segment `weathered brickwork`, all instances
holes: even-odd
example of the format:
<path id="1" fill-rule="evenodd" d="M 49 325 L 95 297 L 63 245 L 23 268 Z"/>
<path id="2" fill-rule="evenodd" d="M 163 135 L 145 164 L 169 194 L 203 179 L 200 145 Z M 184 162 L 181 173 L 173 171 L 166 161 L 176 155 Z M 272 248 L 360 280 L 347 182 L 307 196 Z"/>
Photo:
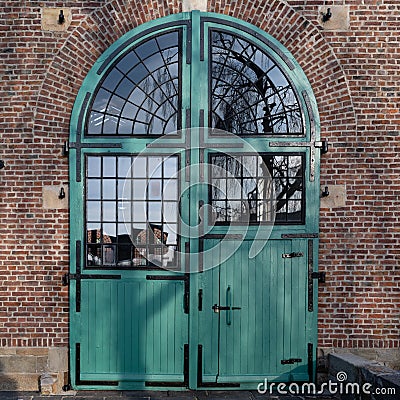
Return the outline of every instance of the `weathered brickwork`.
<path id="1" fill-rule="evenodd" d="M 272 35 L 291 51 L 307 75 L 318 102 L 322 136 L 330 141 L 330 152 L 322 158 L 321 185 L 345 187 L 344 200 L 339 207 L 326 207 L 321 210 L 320 268 L 327 272 L 327 281 L 319 290 L 319 343 L 321 347 L 391 348 L 399 346 L 399 279 L 400 239 L 399 216 L 400 176 L 399 141 L 400 45 L 399 24 L 400 6 L 397 0 L 342 0 L 338 1 L 270 0 L 208 1 L 208 11 L 232 15 L 252 23 Z M 0 158 L 7 164 L 0 174 L 0 347 L 39 347 L 68 346 L 68 290 L 60 284 L 62 276 L 68 269 L 69 205 L 52 209 L 43 207 L 43 187 L 60 186 L 68 182 L 68 160 L 62 154 L 62 145 L 68 138 L 70 116 L 74 100 L 85 76 L 101 53 L 125 33 L 146 21 L 181 11 L 183 6 L 178 0 L 158 1 L 113 0 L 93 1 L 8 1 L 0 4 L 0 141 Z M 42 7 L 70 7 L 73 19 L 67 31 L 46 31 L 41 28 Z M 325 30 L 320 21 L 319 8 L 323 5 L 348 6 L 350 28 L 343 30 Z"/>

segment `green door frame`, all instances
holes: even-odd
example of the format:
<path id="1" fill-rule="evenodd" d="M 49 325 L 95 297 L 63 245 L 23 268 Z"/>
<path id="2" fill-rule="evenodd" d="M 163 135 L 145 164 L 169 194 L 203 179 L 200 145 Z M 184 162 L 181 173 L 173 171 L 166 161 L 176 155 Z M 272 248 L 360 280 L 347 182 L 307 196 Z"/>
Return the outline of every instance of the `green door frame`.
<path id="1" fill-rule="evenodd" d="M 99 58 L 85 79 L 77 96 L 71 116 L 69 148 L 70 166 L 70 203 L 71 207 L 70 220 L 71 251 L 70 256 L 70 308 L 71 312 L 70 339 L 71 374 L 74 387 L 89 388 L 97 387 L 115 389 L 115 385 L 106 381 L 99 385 L 95 382 L 80 383 L 77 378 L 76 353 L 76 343 L 80 334 L 79 327 L 82 322 L 77 306 L 80 282 L 77 278 L 83 273 L 84 247 L 84 196 L 85 164 L 83 160 L 85 154 L 136 154 L 142 152 L 155 139 L 150 137 L 85 137 L 85 124 L 89 111 L 89 106 L 97 88 L 113 63 L 124 53 L 141 41 L 157 32 L 167 31 L 172 28 L 180 27 L 184 31 L 182 73 L 182 128 L 196 128 L 205 123 L 204 110 L 208 110 L 208 30 L 214 27 L 220 27 L 229 32 L 236 33 L 263 48 L 276 61 L 295 89 L 302 109 L 305 131 L 304 136 L 272 136 L 267 138 L 249 137 L 244 139 L 252 146 L 262 152 L 275 153 L 304 153 L 307 161 L 305 165 L 305 192 L 307 204 L 304 225 L 274 225 L 270 238 L 274 240 L 287 239 L 303 239 L 307 241 L 309 270 L 308 281 L 312 291 L 308 293 L 309 306 L 307 320 L 309 355 L 312 365 L 309 375 L 314 377 L 317 340 L 317 294 L 316 285 L 310 285 L 313 281 L 311 274 L 318 271 L 319 191 L 320 132 L 317 105 L 310 84 L 301 68 L 292 55 L 281 43 L 255 26 L 234 18 L 218 14 L 195 11 L 188 13 L 176 14 L 146 23 L 127 33 L 113 44 Z M 199 315 L 198 311 L 199 274 L 190 274 L 190 313 L 188 335 L 189 339 L 188 388 L 200 390 L 198 374 Z M 191 254 L 189 258 L 192 271 L 198 262 L 199 241 L 183 234 L 181 246 L 189 245 Z M 196 202 L 205 197 L 200 188 L 191 189 L 190 195 Z M 185 216 L 191 221 L 198 219 L 198 207 L 187 207 L 189 214 Z M 201 148 L 200 135 L 191 135 L 190 148 Z M 200 152 L 194 150 L 190 157 L 191 164 L 201 163 Z M 191 180 L 200 181 L 199 170 L 192 172 Z M 101 271 L 102 276 L 114 276 L 116 271 Z M 224 228 L 216 228 L 215 233 L 224 232 Z M 177 141 L 177 146 L 186 144 Z"/>

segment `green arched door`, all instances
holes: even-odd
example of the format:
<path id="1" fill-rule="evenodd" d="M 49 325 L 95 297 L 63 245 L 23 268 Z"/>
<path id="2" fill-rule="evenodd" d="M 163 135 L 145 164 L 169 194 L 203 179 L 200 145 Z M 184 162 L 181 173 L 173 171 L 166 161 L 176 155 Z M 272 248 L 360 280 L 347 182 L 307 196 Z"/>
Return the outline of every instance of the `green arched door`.
<path id="1" fill-rule="evenodd" d="M 148 23 L 125 35 L 106 51 L 87 76 L 77 98 L 72 115 L 70 144 L 71 240 L 70 294 L 71 314 L 71 383 L 74 388 L 146 389 L 151 388 L 254 388 L 266 378 L 278 382 L 313 380 L 316 342 L 316 300 L 315 273 L 317 269 L 319 191 L 318 175 L 320 146 L 316 105 L 307 80 L 291 54 L 276 41 L 256 28 L 238 20 L 213 14 L 193 12 L 172 16 Z"/>

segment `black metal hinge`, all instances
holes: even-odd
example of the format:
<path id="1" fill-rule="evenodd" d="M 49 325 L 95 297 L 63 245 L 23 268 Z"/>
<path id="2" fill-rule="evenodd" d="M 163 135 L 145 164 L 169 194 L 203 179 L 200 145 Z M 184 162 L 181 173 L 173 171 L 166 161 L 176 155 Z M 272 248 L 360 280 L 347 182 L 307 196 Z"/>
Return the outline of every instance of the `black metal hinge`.
<path id="1" fill-rule="evenodd" d="M 300 252 L 292 252 L 290 253 L 286 253 L 282 254 L 282 258 L 288 258 L 303 257 L 304 255 L 304 253 Z"/>
<path id="2" fill-rule="evenodd" d="M 317 148 L 321 149 L 321 154 L 326 154 L 328 151 L 329 150 L 328 145 L 328 140 L 324 139 L 326 140 L 319 141 L 315 141 L 314 143 L 314 147 Z"/>
<path id="3" fill-rule="evenodd" d="M 318 279 L 318 282 L 321 283 L 325 283 L 326 281 L 326 273 L 324 272 L 314 272 L 311 274 L 311 278 L 314 279 Z"/>
<path id="4" fill-rule="evenodd" d="M 202 311 L 203 309 L 203 289 L 199 289 L 198 294 L 198 311 Z"/>
<path id="5" fill-rule="evenodd" d="M 284 365 L 293 364 L 302 362 L 302 359 L 300 358 L 289 358 L 291 359 L 281 360 L 281 364 Z"/>

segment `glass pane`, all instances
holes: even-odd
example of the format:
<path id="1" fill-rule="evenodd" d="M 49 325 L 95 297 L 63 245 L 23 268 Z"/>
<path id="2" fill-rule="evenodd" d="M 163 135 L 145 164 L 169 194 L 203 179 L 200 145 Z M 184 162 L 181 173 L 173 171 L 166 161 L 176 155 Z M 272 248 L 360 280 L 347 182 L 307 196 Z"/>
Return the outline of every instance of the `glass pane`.
<path id="1" fill-rule="evenodd" d="M 164 49 L 173 46 L 177 46 L 178 42 L 178 32 L 174 31 L 176 32 L 173 32 L 161 35 L 156 38 L 158 44 L 161 49 Z"/>
<path id="2" fill-rule="evenodd" d="M 148 217 L 149 221 L 152 222 L 160 222 L 162 221 L 161 202 L 149 202 L 148 207 L 149 212 Z"/>
<path id="3" fill-rule="evenodd" d="M 230 220 L 228 219 L 227 218 L 227 205 L 225 201 L 213 201 L 211 205 L 212 205 L 212 207 L 213 219 L 218 222 L 225 222 Z"/>
<path id="4" fill-rule="evenodd" d="M 87 191 L 87 198 L 90 199 L 100 199 L 101 197 L 101 180 L 95 179 L 90 179 L 92 180 L 88 180 Z"/>
<path id="5" fill-rule="evenodd" d="M 132 176 L 135 178 L 145 178 L 147 177 L 146 158 L 141 157 L 137 157 L 133 159 L 132 166 Z"/>
<path id="6" fill-rule="evenodd" d="M 176 225 L 170 224 L 165 226 L 165 231 L 164 231 L 167 237 L 166 241 L 166 245 L 172 247 L 172 250 L 176 250 L 177 244 L 177 232 Z"/>
<path id="7" fill-rule="evenodd" d="M 154 39 L 151 39 L 136 47 L 135 51 L 139 58 L 144 59 L 155 52 L 158 48 L 156 43 Z"/>
<path id="8" fill-rule="evenodd" d="M 126 201 L 124 202 L 118 202 L 118 221 L 128 223 L 132 221 L 132 216 L 131 211 L 132 213 L 131 203 Z"/>
<path id="9" fill-rule="evenodd" d="M 123 78 L 123 74 L 119 71 L 116 69 L 112 69 L 109 73 L 102 85 L 105 88 L 111 91 L 113 91 L 122 79 Z"/>
<path id="10" fill-rule="evenodd" d="M 162 192 L 162 181 L 160 180 L 156 180 L 152 179 L 148 181 L 148 199 L 151 200 L 161 200 Z"/>
<path id="11" fill-rule="evenodd" d="M 227 211 L 229 220 L 232 221 L 240 221 L 242 218 L 242 203 L 239 201 L 228 201 L 228 209 Z"/>
<path id="12" fill-rule="evenodd" d="M 124 200 L 128 200 L 132 195 L 132 180 L 128 179 L 122 179 L 118 180 L 118 199 Z"/>
<path id="13" fill-rule="evenodd" d="M 116 232 L 116 228 L 117 228 L 116 224 L 105 223 L 104 225 L 103 223 L 103 236 L 106 237 L 108 238 L 102 240 L 106 243 L 114 243 L 116 240 L 117 233 Z"/>
<path id="14" fill-rule="evenodd" d="M 123 135 L 127 135 L 132 133 L 133 129 L 133 121 L 126 120 L 121 118 L 119 122 L 120 122 L 117 133 Z"/>
<path id="15" fill-rule="evenodd" d="M 123 101 L 125 100 L 120 97 L 115 95 L 113 95 L 110 100 L 107 107 L 107 113 L 113 115 L 120 115 L 121 111 L 123 108 L 125 102 Z"/>
<path id="16" fill-rule="evenodd" d="M 103 182 L 103 199 L 116 199 L 116 181 L 112 179 L 104 179 Z"/>
<path id="17" fill-rule="evenodd" d="M 225 199 L 227 198 L 226 179 L 214 179 L 212 182 L 212 189 L 211 187 L 212 193 L 212 198 L 217 200 L 220 199 Z"/>
<path id="18" fill-rule="evenodd" d="M 162 175 L 162 158 L 160 157 L 149 157 L 148 160 L 149 164 L 149 168 L 148 177 L 151 178 L 161 177 Z"/>
<path id="19" fill-rule="evenodd" d="M 141 83 L 147 77 L 148 73 L 148 72 L 143 64 L 140 64 L 135 67 L 135 68 L 131 70 L 128 74 L 129 79 L 135 84 L 137 85 Z"/>
<path id="20" fill-rule="evenodd" d="M 117 65 L 117 67 L 121 72 L 126 73 L 132 68 L 139 62 L 139 60 L 136 54 L 132 51 L 129 53 L 124 57 L 122 59 Z"/>
<path id="21" fill-rule="evenodd" d="M 243 182 L 242 191 L 243 189 L 243 198 L 247 199 L 256 198 L 258 197 L 257 187 L 256 180 L 254 179 L 244 179 Z"/>
<path id="22" fill-rule="evenodd" d="M 227 179 L 226 197 L 228 200 L 233 199 L 241 199 L 242 197 L 242 189 L 241 180 L 237 179 Z"/>
<path id="23" fill-rule="evenodd" d="M 101 221 L 101 202 L 99 201 L 87 201 L 86 205 L 87 209 L 87 220 L 88 222 Z"/>
<path id="24" fill-rule="evenodd" d="M 147 220 L 147 211 L 146 203 L 144 202 L 133 202 L 132 205 L 132 220 L 136 222 L 146 222 Z"/>
<path id="25" fill-rule="evenodd" d="M 103 134 L 108 135 L 112 135 L 116 134 L 118 127 L 118 119 L 117 117 L 111 116 L 106 114 L 104 118 L 103 129 Z"/>
<path id="26" fill-rule="evenodd" d="M 88 125 L 88 133 L 91 134 L 96 135 L 100 135 L 102 132 L 102 128 L 103 124 L 104 114 L 95 112 L 91 112 Z"/>
<path id="27" fill-rule="evenodd" d="M 178 196 L 178 184 L 177 180 L 173 180 L 171 179 L 169 180 L 164 182 L 163 195 L 163 200 L 177 200 Z"/>
<path id="28" fill-rule="evenodd" d="M 88 167 L 87 176 L 90 177 L 100 177 L 101 175 L 101 158 L 99 157 L 88 157 Z"/>
<path id="29" fill-rule="evenodd" d="M 107 108 L 107 105 L 111 96 L 110 92 L 103 89 L 100 89 L 98 93 L 92 106 L 94 110 L 101 112 L 105 112 Z"/>
<path id="30" fill-rule="evenodd" d="M 117 88 L 116 90 L 116 94 L 121 98 L 124 99 L 129 98 L 130 94 L 134 88 L 135 86 L 133 82 L 129 79 L 125 77 L 121 82 Z"/>
<path id="31" fill-rule="evenodd" d="M 172 223 L 177 222 L 178 210 L 178 203 L 174 202 L 165 202 L 163 206 L 163 222 Z"/>
<path id="32" fill-rule="evenodd" d="M 170 157 L 164 160 L 164 177 L 167 178 L 172 178 L 172 177 L 176 178 L 177 176 L 178 165 L 178 161 L 177 157 Z"/>
<path id="33" fill-rule="evenodd" d="M 244 156 L 242 157 L 243 175 L 245 177 L 256 177 L 257 175 L 258 157 L 252 156 Z"/>
<path id="34" fill-rule="evenodd" d="M 130 103 L 126 103 L 123 108 L 121 116 L 125 118 L 134 120 L 136 118 L 137 114 L 139 111 L 139 107 L 135 105 Z M 133 125 L 133 120 L 132 123 Z"/>
<path id="35" fill-rule="evenodd" d="M 129 176 L 131 171 L 131 165 L 132 159 L 129 157 L 118 157 L 118 176 L 122 178 L 125 178 Z"/>
<path id="36" fill-rule="evenodd" d="M 103 157 L 103 176 L 106 177 L 115 177 L 116 175 L 116 157 Z"/>
<path id="37" fill-rule="evenodd" d="M 146 180 L 142 180 L 136 179 L 132 181 L 133 185 L 133 199 L 136 200 L 145 200 L 147 196 L 146 197 L 147 191 L 147 187 L 148 181 Z"/>
<path id="38" fill-rule="evenodd" d="M 103 207 L 103 211 L 102 220 L 105 221 L 116 221 L 116 202 L 106 201 L 102 203 Z"/>

